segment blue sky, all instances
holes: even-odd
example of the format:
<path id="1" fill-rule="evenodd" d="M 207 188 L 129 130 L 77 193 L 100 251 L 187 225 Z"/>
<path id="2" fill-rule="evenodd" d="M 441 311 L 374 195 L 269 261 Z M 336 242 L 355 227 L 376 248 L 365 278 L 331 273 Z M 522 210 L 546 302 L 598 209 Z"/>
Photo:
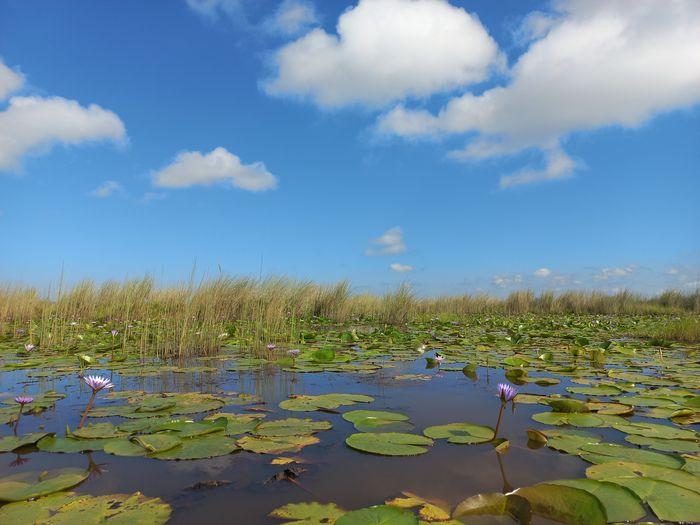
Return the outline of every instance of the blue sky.
<path id="1" fill-rule="evenodd" d="M 164 283 L 186 279 L 194 263 L 201 272 L 256 276 L 277 275 L 328 282 L 349 278 L 357 291 L 384 291 L 408 280 L 420 294 L 478 292 L 502 294 L 517 288 L 635 290 L 651 294 L 669 286 L 691 292 L 700 282 L 700 6 L 695 1 L 617 3 L 568 0 L 558 2 L 409 0 L 312 1 L 198 0 L 97 2 L 77 0 L 69 3 L 3 0 L 0 11 L 0 280 L 44 285 L 57 279 L 62 268 L 69 282 L 85 277 L 99 280 L 152 274 Z"/>

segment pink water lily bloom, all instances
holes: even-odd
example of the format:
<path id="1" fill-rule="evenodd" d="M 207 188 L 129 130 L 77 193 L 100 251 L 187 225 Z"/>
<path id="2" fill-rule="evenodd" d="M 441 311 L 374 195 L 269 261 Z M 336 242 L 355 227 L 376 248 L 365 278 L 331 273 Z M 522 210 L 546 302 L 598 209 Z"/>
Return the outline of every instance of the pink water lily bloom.
<path id="1" fill-rule="evenodd" d="M 271 344 L 266 345 L 267 349 L 271 351 L 276 349 L 278 347 L 274 344 L 270 343 Z"/>
<path id="2" fill-rule="evenodd" d="M 93 391 L 95 393 L 105 388 L 110 389 L 114 387 L 113 383 L 108 379 L 104 377 L 95 375 L 89 375 L 82 378 L 85 382 Z"/>
<path id="3" fill-rule="evenodd" d="M 441 355 L 437 353 L 435 355 L 435 360 L 439 363 L 440 363 L 444 360 L 444 356 Z"/>
<path id="4" fill-rule="evenodd" d="M 300 350 L 298 349 L 292 349 L 288 351 L 288 353 L 289 355 L 295 358 L 296 357 L 300 354 Z"/>
<path id="5" fill-rule="evenodd" d="M 25 405 L 26 404 L 34 402 L 34 398 L 30 396 L 18 396 L 14 398 L 15 402 L 21 405 Z"/>

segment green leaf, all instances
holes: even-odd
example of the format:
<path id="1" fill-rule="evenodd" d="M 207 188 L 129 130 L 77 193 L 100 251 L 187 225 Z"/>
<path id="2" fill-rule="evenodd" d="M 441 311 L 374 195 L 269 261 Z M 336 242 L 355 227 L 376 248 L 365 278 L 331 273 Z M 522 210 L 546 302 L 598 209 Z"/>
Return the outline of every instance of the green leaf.
<path id="1" fill-rule="evenodd" d="M 227 455 L 239 449 L 238 445 L 234 439 L 228 436 L 220 434 L 210 434 L 182 440 L 180 444 L 174 447 L 155 453 L 149 454 L 149 457 L 163 460 L 186 460 L 203 459 Z"/>
<path id="2" fill-rule="evenodd" d="M 567 486 L 543 483 L 534 486 L 517 489 L 514 493 L 528 500 L 534 513 L 550 519 L 571 525 L 604 525 L 607 521 L 605 510 L 600 500 L 585 490 Z"/>
<path id="3" fill-rule="evenodd" d="M 635 448 L 611 443 L 594 443 L 581 446 L 580 449 L 582 458 L 592 463 L 598 464 L 610 461 L 628 461 L 656 465 L 671 468 L 680 469 L 683 465 L 683 461 L 678 457 L 642 449 Z"/>
<path id="4" fill-rule="evenodd" d="M 612 522 L 635 521 L 644 517 L 647 513 L 638 497 L 632 492 L 625 488 L 613 483 L 591 479 L 571 479 L 569 480 L 560 480 L 548 481 L 547 484 L 563 485 L 583 490 L 590 493 L 600 500 L 604 507 L 608 522 Z"/>
<path id="5" fill-rule="evenodd" d="M 51 471 L 30 471 L 12 475 L 0 479 L 0 501 L 21 501 L 46 495 L 63 490 L 77 485 L 86 479 L 90 473 L 86 470 L 73 468 L 64 468 Z"/>
<path id="6" fill-rule="evenodd" d="M 332 424 L 327 421 L 316 421 L 309 419 L 288 418 L 286 419 L 262 422 L 254 430 L 255 435 L 263 437 L 298 436 L 309 435 L 332 428 Z"/>
<path id="7" fill-rule="evenodd" d="M 136 436 L 132 438 L 132 442 L 133 442 L 142 447 L 152 454 L 163 452 L 175 447 L 181 444 L 182 440 L 173 435 L 162 433 L 158 434 L 151 434 Z"/>
<path id="8" fill-rule="evenodd" d="M 36 443 L 43 438 L 54 435 L 52 433 L 42 432 L 37 432 L 33 433 L 30 433 L 20 437 L 14 436 L 7 436 L 0 439 L 0 452 L 9 452 L 22 447 Z"/>
<path id="9" fill-rule="evenodd" d="M 335 523 L 335 525 L 419 525 L 418 518 L 409 510 L 387 505 L 379 505 L 372 507 L 366 508 L 349 512 L 340 517 Z"/>
<path id="10" fill-rule="evenodd" d="M 490 441 L 494 438 L 494 430 L 487 426 L 479 425 L 468 423 L 453 423 L 449 424 L 427 427 L 422 433 L 426 436 L 435 439 L 447 438 L 449 443 L 462 444 L 473 444 L 482 443 Z"/>
<path id="11" fill-rule="evenodd" d="M 350 435 L 346 440 L 346 444 L 352 448 L 366 452 L 380 455 L 397 456 L 409 456 L 422 454 L 429 450 L 425 447 L 433 444 L 433 440 L 423 436 L 412 434 L 389 432 L 387 433 L 359 433 Z"/>
<path id="12" fill-rule="evenodd" d="M 248 451 L 257 453 L 268 454 L 278 454 L 291 451 L 298 451 L 306 446 L 318 443 L 319 439 L 314 436 L 284 436 L 267 438 L 251 436 L 245 436 L 237 441 L 238 446 Z"/>
<path id="13" fill-rule="evenodd" d="M 0 508 L 0 523 L 39 523 L 49 525 L 69 523 L 99 523 L 145 525 L 163 525 L 168 519 L 171 512 L 170 506 L 157 498 L 148 498 L 137 492 L 131 495 L 123 494 L 92 496 L 83 494 L 67 493 L 54 494 L 34 501 L 11 503 Z"/>
<path id="14" fill-rule="evenodd" d="M 342 418 L 354 424 L 357 431 L 364 432 L 391 431 L 402 430 L 411 425 L 403 423 L 409 419 L 406 415 L 395 412 L 368 410 L 355 410 L 344 413 Z"/>
<path id="15" fill-rule="evenodd" d="M 331 410 L 346 405 L 353 405 L 356 403 L 368 403 L 374 401 L 373 397 L 357 394 L 337 394 L 325 394 L 316 396 L 306 395 L 297 396 L 280 402 L 279 406 L 283 409 L 293 411 L 315 411 L 321 409 Z"/>
<path id="16" fill-rule="evenodd" d="M 325 504 L 313 502 L 307 503 L 289 503 L 272 511 L 269 516 L 293 521 L 285 525 L 326 525 L 335 523 L 337 519 L 346 512 L 333 503 Z"/>
<path id="17" fill-rule="evenodd" d="M 619 477 L 640 477 L 651 478 L 669 482 L 683 487 L 696 492 L 700 493 L 700 478 L 687 471 L 654 465 L 623 461 L 613 461 L 592 466 L 587 469 L 586 474 L 589 478 L 601 480 Z"/>

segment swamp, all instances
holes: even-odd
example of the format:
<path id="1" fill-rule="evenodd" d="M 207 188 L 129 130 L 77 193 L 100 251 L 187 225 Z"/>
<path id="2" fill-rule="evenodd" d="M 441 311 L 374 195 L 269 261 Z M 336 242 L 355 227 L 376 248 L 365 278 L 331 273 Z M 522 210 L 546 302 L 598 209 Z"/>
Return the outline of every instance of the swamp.
<path id="1" fill-rule="evenodd" d="M 691 523 L 700 521 L 700 358 L 693 296 L 648 300 L 632 296 L 578 296 L 580 309 L 613 310 L 619 313 L 545 313 L 565 306 L 528 293 L 489 303 L 489 313 L 449 313 L 403 289 L 369 303 L 335 288 L 312 288 L 301 301 L 300 286 L 272 281 L 252 288 L 247 319 L 231 320 L 221 304 L 241 283 L 218 283 L 183 292 L 174 310 L 195 303 L 176 325 L 159 325 L 143 313 L 167 310 L 162 293 L 151 289 L 137 301 L 133 291 L 145 281 L 98 289 L 86 285 L 50 302 L 24 290 L 4 291 L 6 310 L 0 353 L 0 417 L 4 428 L 0 442 L 0 523 L 221 523 L 221 517 L 235 512 L 235 523 L 311 525 L 549 523 L 594 524 L 629 522 Z M 484 299 L 463 297 L 461 308 L 486 308 Z M 206 330 L 216 332 L 217 344 L 196 346 Z M 291 300 L 305 306 L 298 316 L 290 313 Z M 192 346 L 185 352 L 176 351 L 183 336 Z M 286 312 L 273 323 L 271 309 Z M 280 310 L 272 297 L 290 302 Z M 327 315 L 308 315 L 324 307 Z"/>

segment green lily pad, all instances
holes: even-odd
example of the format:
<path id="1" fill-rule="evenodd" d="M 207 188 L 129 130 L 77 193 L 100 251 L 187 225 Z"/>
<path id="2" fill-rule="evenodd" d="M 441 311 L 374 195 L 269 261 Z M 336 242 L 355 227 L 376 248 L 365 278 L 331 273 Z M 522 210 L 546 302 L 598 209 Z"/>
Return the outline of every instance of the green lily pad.
<path id="1" fill-rule="evenodd" d="M 568 486 L 543 483 L 518 489 L 513 493 L 528 500 L 533 512 L 550 519 L 571 525 L 605 525 L 607 521 L 605 509 L 600 500 L 592 494 L 584 490 Z"/>
<path id="2" fill-rule="evenodd" d="M 356 430 L 361 432 L 394 431 L 401 430 L 411 426 L 404 422 L 410 419 L 406 415 L 395 412 L 368 410 L 355 410 L 344 413 L 342 418 L 354 424 Z"/>
<path id="3" fill-rule="evenodd" d="M 269 516 L 293 521 L 285 525 L 323 525 L 335 523 L 337 519 L 346 512 L 333 503 L 326 504 L 311 502 L 309 503 L 289 503 L 272 511 Z"/>
<path id="4" fill-rule="evenodd" d="M 373 397 L 357 394 L 348 394 L 335 393 L 314 396 L 308 395 L 297 396 L 280 402 L 279 406 L 283 409 L 293 411 L 315 411 L 321 409 L 332 410 L 341 406 L 352 405 L 359 403 L 368 403 L 374 401 Z"/>
<path id="5" fill-rule="evenodd" d="M 111 440 L 103 448 L 104 452 L 114 455 L 121 456 L 132 456 L 136 457 L 141 456 L 145 456 L 148 452 L 145 448 L 137 444 L 126 438 L 122 439 Z"/>
<path id="6" fill-rule="evenodd" d="M 616 522 L 635 521 L 644 517 L 647 513 L 638 497 L 631 491 L 619 485 L 613 483 L 591 479 L 572 479 L 568 480 L 560 480 L 548 481 L 547 484 L 563 485 L 583 490 L 590 493 L 600 500 L 605 510 L 608 522 Z"/>
<path id="7" fill-rule="evenodd" d="M 554 412 L 565 413 L 585 413 L 590 411 L 586 403 L 580 400 L 563 398 L 557 399 L 551 398 L 547 400 L 547 404 L 552 408 Z"/>
<path id="8" fill-rule="evenodd" d="M 335 523 L 335 525 L 419 525 L 418 518 L 409 510 L 387 505 L 379 505 L 349 512 L 340 517 Z"/>
<path id="9" fill-rule="evenodd" d="M 409 456 L 423 454 L 429 450 L 425 447 L 433 445 L 433 440 L 423 436 L 412 434 L 389 432 L 387 433 L 359 433 L 350 435 L 346 440 L 346 444 L 352 448 L 366 452 L 380 455 L 397 456 Z"/>
<path id="10" fill-rule="evenodd" d="M 151 454 L 154 454 L 166 451 L 175 447 L 181 444 L 182 440 L 176 436 L 164 433 L 158 434 L 151 434 L 136 436 L 132 438 L 132 442 L 142 447 Z"/>
<path id="11" fill-rule="evenodd" d="M 665 452 L 694 453 L 700 452 L 700 445 L 695 441 L 675 439 L 666 439 L 633 435 L 625 437 L 625 440 L 633 444 L 641 446 L 647 446 L 652 449 Z"/>
<path id="12" fill-rule="evenodd" d="M 124 431 L 119 429 L 109 422 L 102 422 L 104 423 L 89 424 L 85 427 L 71 431 L 71 437 L 82 439 L 104 439 L 122 436 L 128 434 Z"/>
<path id="13" fill-rule="evenodd" d="M 548 439 L 546 445 L 550 448 L 571 454 L 578 454 L 581 447 L 589 444 L 601 442 L 601 437 L 587 432 L 569 429 L 547 429 L 542 431 Z"/>
<path id="14" fill-rule="evenodd" d="M 75 453 L 101 450 L 112 440 L 108 439 L 78 439 L 70 437 L 65 437 L 47 436 L 36 443 L 40 451 L 56 453 Z"/>
<path id="15" fill-rule="evenodd" d="M 246 433 L 254 430 L 259 425 L 261 420 L 265 418 L 265 414 L 243 414 L 221 413 L 215 413 L 205 417 L 204 420 L 214 420 L 222 418 L 226 418 L 227 422 L 226 430 L 226 434 L 230 436 L 234 436 Z"/>
<path id="16" fill-rule="evenodd" d="M 600 480 L 622 477 L 632 477 L 636 476 L 670 482 L 696 492 L 700 493 L 700 478 L 689 472 L 682 470 L 654 465 L 623 461 L 614 461 L 591 466 L 587 469 L 586 474 L 589 478 Z"/>
<path id="17" fill-rule="evenodd" d="M 604 420 L 599 416 L 588 413 L 574 413 L 552 412 L 543 412 L 532 415 L 532 419 L 540 423 L 559 426 L 562 425 L 570 425 L 580 427 L 601 427 L 606 425 Z"/>
<path id="18" fill-rule="evenodd" d="M 149 457 L 164 460 L 189 460 L 211 458 L 230 454 L 239 449 L 235 440 L 228 436 L 216 434 L 210 434 L 198 437 L 183 439 L 180 444 L 176 446 L 163 451 L 149 454 Z"/>
<path id="19" fill-rule="evenodd" d="M 45 432 L 37 432 L 33 433 L 30 433 L 20 437 L 14 436 L 7 436 L 0 439 L 0 452 L 9 452 L 22 447 L 36 443 L 43 438 L 53 435 L 53 434 Z"/>
<path id="20" fill-rule="evenodd" d="M 63 468 L 51 471 L 30 471 L 12 475 L 0 479 L 0 501 L 12 502 L 30 499 L 60 491 L 77 485 L 86 479 L 90 473 L 86 470 L 73 468 Z"/>
<path id="21" fill-rule="evenodd" d="M 58 525 L 66 523 L 102 523 L 152 525 L 162 525 L 167 521 L 171 513 L 170 506 L 157 498 L 148 498 L 137 492 L 131 495 L 121 494 L 98 496 L 70 493 L 55 494 L 32 501 L 11 503 L 0 508 L 0 523 L 40 523 L 46 525 Z"/>
<path id="22" fill-rule="evenodd" d="M 642 449 L 635 448 L 611 443 L 594 443 L 581 446 L 581 457 L 587 461 L 597 464 L 612 461 L 628 461 L 679 469 L 683 466 L 683 461 L 678 457 Z"/>
<path id="23" fill-rule="evenodd" d="M 238 446 L 245 450 L 252 452 L 266 454 L 278 454 L 291 451 L 298 451 L 306 446 L 318 443 L 319 439 L 314 436 L 284 436 L 267 438 L 251 436 L 246 436 L 237 440 Z"/>
<path id="24" fill-rule="evenodd" d="M 309 435 L 332 428 L 332 424 L 327 421 L 316 421 L 309 419 L 288 418 L 286 419 L 262 422 L 254 430 L 255 435 L 263 437 L 298 436 Z"/>
<path id="25" fill-rule="evenodd" d="M 645 422 L 627 422 L 625 423 L 613 425 L 613 428 L 626 433 L 640 436 L 667 439 L 679 439 L 698 440 L 698 434 L 693 431 L 679 428 L 667 425 Z"/>
<path id="26" fill-rule="evenodd" d="M 494 436 L 494 430 L 487 426 L 479 425 L 468 423 L 451 423 L 451 424 L 432 426 L 427 428 L 422 432 L 426 436 L 435 439 L 440 439 L 447 438 L 448 442 L 458 444 L 474 444 L 487 442 L 493 440 Z"/>

